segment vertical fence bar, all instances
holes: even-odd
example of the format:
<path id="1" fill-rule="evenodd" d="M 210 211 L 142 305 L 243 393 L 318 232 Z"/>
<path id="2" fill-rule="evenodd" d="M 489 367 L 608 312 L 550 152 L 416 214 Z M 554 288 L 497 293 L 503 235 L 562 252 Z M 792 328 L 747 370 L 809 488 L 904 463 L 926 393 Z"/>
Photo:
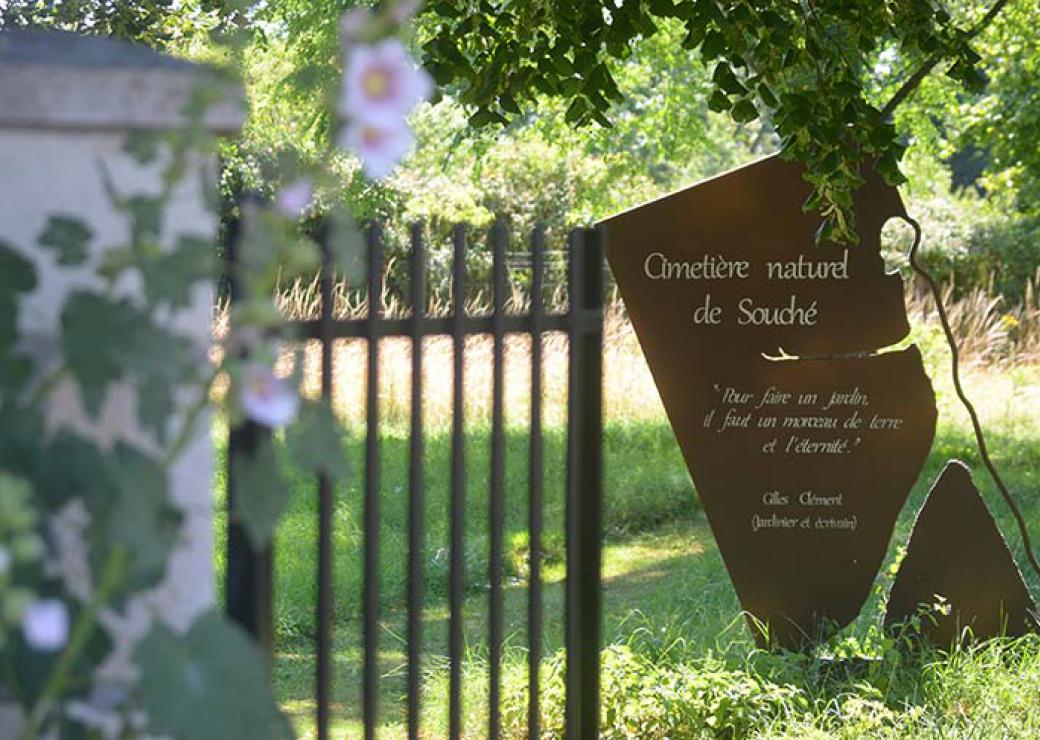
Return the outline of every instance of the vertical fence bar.
<path id="1" fill-rule="evenodd" d="M 452 462 L 450 519 L 451 534 L 449 584 L 450 613 L 449 622 L 449 655 L 450 667 L 449 690 L 449 737 L 454 740 L 462 735 L 462 676 L 464 565 L 464 535 L 466 487 L 465 466 L 464 372 L 466 332 L 466 235 L 464 226 L 457 226 L 453 233 L 454 255 L 452 290 L 454 306 L 452 328 L 454 376 L 453 391 Z"/>
<path id="2" fill-rule="evenodd" d="M 318 740 L 328 740 L 331 696 L 331 635 L 333 587 L 332 582 L 332 526 L 333 504 L 332 483 L 327 473 L 321 472 L 318 477 L 318 558 L 317 575 L 318 595 L 316 615 L 317 630 L 316 641 L 316 730 Z M 324 401 L 331 403 L 333 391 L 333 268 L 328 223 L 323 222 L 317 236 L 321 256 L 320 291 L 321 393 Z"/>
<path id="3" fill-rule="evenodd" d="M 263 427 L 249 421 L 230 430 L 228 440 L 226 489 L 227 522 L 225 593 L 226 615 L 253 637 L 269 658 L 272 654 L 273 642 L 272 616 L 273 570 L 272 550 L 269 546 L 258 552 L 253 546 L 244 527 L 238 522 L 234 512 L 236 497 L 242 493 L 237 490 L 237 477 L 234 472 L 236 458 L 253 454 L 269 432 Z M 225 266 L 229 298 L 232 306 L 242 293 L 238 278 L 239 250 L 243 214 L 229 220 L 225 248 Z M 240 203 L 245 206 L 245 198 Z"/>
<path id="4" fill-rule="evenodd" d="M 505 466 L 504 402 L 505 326 L 505 306 L 507 287 L 505 256 L 507 236 L 504 224 L 499 220 L 491 231 L 493 258 L 493 309 L 492 320 L 493 354 L 491 469 L 489 589 L 489 692 L 488 737 L 492 740 L 499 738 L 501 721 L 501 667 L 503 636 L 503 593 L 502 589 L 503 561 Z"/>
<path id="5" fill-rule="evenodd" d="M 528 518 L 530 551 L 529 556 L 528 626 L 528 677 L 529 695 L 528 718 L 528 737 L 534 739 L 540 738 L 539 707 L 542 615 L 541 550 L 543 518 L 542 359 L 544 251 L 544 230 L 538 226 L 532 236 L 532 277 L 530 307 L 531 370 L 529 464 L 529 505 Z"/>
<path id="6" fill-rule="evenodd" d="M 363 721 L 366 740 L 374 740 L 378 711 L 378 639 L 379 617 L 379 536 L 380 516 L 379 507 L 380 485 L 379 432 L 379 336 L 382 301 L 382 257 L 381 230 L 379 224 L 372 224 L 368 233 L 368 315 L 365 332 L 368 343 L 368 377 L 366 407 L 367 423 L 366 446 L 364 522 L 363 640 L 364 644 L 363 673 Z"/>
<path id="7" fill-rule="evenodd" d="M 422 612 L 424 596 L 423 587 L 424 468 L 423 405 L 423 332 L 426 307 L 426 262 L 422 224 L 414 224 L 411 233 L 410 289 L 413 312 L 411 326 L 412 363 L 411 372 L 411 425 L 409 486 L 410 490 L 409 513 L 408 657 L 408 740 L 418 740 L 420 731 L 421 651 Z"/>
<path id="8" fill-rule="evenodd" d="M 565 682 L 566 694 L 565 715 L 566 737 L 571 739 L 584 738 L 579 732 L 580 721 L 581 683 L 579 614 L 577 573 L 581 564 L 578 559 L 579 515 L 581 486 L 579 461 L 581 450 L 580 440 L 583 432 L 580 404 L 581 366 L 582 360 L 581 323 L 583 300 L 583 234 L 579 231 L 572 231 L 568 241 L 568 349 L 569 353 L 568 380 L 568 417 L 565 512 L 566 574 L 565 585 L 565 627 L 566 671 Z"/>
<path id="9" fill-rule="evenodd" d="M 600 644 L 601 636 L 602 426 L 602 334 L 603 308 L 602 231 L 589 230 L 581 234 L 571 250 L 571 306 L 570 339 L 571 343 L 570 428 L 568 479 L 571 488 L 568 492 L 567 655 L 567 717 L 568 737 L 595 740 L 598 736 Z"/>

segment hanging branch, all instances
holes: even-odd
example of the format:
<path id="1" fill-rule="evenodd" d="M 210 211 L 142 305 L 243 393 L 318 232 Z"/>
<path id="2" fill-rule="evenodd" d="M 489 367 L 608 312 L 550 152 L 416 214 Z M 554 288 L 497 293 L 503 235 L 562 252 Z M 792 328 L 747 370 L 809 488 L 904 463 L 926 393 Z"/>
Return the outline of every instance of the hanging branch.
<path id="1" fill-rule="evenodd" d="M 886 118 L 911 94 L 942 60 L 942 55 L 932 55 L 903 84 L 881 110 L 882 116 Z M 997 0 L 982 19 L 967 32 L 966 40 L 970 41 L 976 37 L 995 19 L 1008 3 L 1008 0 Z"/>

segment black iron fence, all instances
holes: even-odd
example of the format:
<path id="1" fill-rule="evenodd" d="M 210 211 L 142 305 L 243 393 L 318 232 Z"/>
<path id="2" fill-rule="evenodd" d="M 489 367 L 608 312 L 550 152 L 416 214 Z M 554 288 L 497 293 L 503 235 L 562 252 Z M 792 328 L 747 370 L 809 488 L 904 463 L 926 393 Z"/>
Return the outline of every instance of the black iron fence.
<path id="1" fill-rule="evenodd" d="M 488 568 L 489 662 L 487 736 L 495 739 L 501 732 L 501 672 L 503 652 L 503 546 L 506 456 L 504 387 L 505 341 L 508 334 L 527 334 L 531 341 L 531 384 L 528 511 L 530 586 L 528 592 L 528 738 L 540 737 L 539 685 L 542 654 L 543 410 L 543 338 L 549 333 L 566 333 L 569 347 L 567 418 L 565 635 L 566 657 L 566 726 L 568 738 L 595 738 L 598 726 L 601 613 L 603 245 L 599 230 L 575 230 L 568 239 L 568 310 L 548 312 L 543 301 L 547 247 L 541 230 L 532 234 L 530 253 L 530 305 L 523 313 L 507 312 L 511 271 L 507 261 L 506 230 L 499 224 L 488 234 L 494 267 L 491 312 L 475 316 L 466 312 L 468 229 L 458 226 L 453 233 L 452 312 L 446 316 L 427 316 L 427 254 L 421 227 L 411 229 L 410 286 L 411 315 L 403 318 L 382 316 L 384 269 L 380 227 L 372 225 L 367 232 L 367 289 L 369 297 L 367 316 L 343 320 L 333 316 L 332 234 L 319 228 L 316 241 L 322 255 L 320 319 L 295 322 L 301 338 L 321 341 L 321 393 L 330 399 L 333 391 L 332 352 L 336 339 L 361 337 L 368 345 L 363 526 L 362 665 L 362 715 L 366 738 L 374 737 L 378 714 L 380 597 L 378 573 L 380 512 L 379 341 L 389 337 L 410 338 L 412 347 L 409 488 L 407 618 L 407 718 L 409 738 L 420 738 L 420 704 L 422 671 L 424 506 L 423 338 L 449 335 L 453 346 L 453 413 L 452 417 L 449 573 L 449 738 L 462 735 L 464 566 L 466 498 L 465 342 L 470 335 L 490 335 L 493 340 L 492 406 Z M 230 431 L 228 462 L 228 518 L 226 594 L 227 612 L 269 650 L 272 646 L 272 552 L 256 552 L 230 512 L 237 490 L 231 460 L 255 449 L 263 429 L 249 424 Z M 320 474 L 315 481 L 318 521 L 316 631 L 316 725 L 318 739 L 328 738 L 332 700 L 331 676 L 333 584 L 333 486 Z M 231 301 L 236 295 L 237 224 L 231 223 L 225 243 Z"/>

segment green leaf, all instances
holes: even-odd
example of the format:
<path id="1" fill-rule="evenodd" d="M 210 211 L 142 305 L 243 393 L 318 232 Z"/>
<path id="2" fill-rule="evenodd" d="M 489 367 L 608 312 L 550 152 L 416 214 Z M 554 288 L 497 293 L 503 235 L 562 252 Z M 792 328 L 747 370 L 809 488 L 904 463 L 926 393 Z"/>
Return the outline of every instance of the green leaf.
<path id="1" fill-rule="evenodd" d="M 725 38 L 722 33 L 713 30 L 706 34 L 701 48 L 701 52 L 704 57 L 709 60 L 718 58 L 725 52 L 726 46 Z"/>
<path id="2" fill-rule="evenodd" d="M 708 97 L 707 102 L 709 110 L 720 112 L 729 110 L 732 105 L 731 101 L 723 92 L 716 90 Z"/>
<path id="3" fill-rule="evenodd" d="M 486 108 L 483 108 L 476 111 L 469 119 L 469 125 L 474 127 L 479 128 L 491 125 L 499 121 L 501 116 Z"/>
<path id="4" fill-rule="evenodd" d="M 802 211 L 807 212 L 817 210 L 824 204 L 824 194 L 819 190 L 813 190 L 802 204 Z"/>
<path id="5" fill-rule="evenodd" d="M 123 376 L 129 339 L 138 332 L 139 316 L 128 302 L 113 302 L 94 294 L 81 291 L 73 293 L 67 301 L 62 314 L 62 344 L 66 362 L 72 374 L 80 384 L 83 401 L 88 413 L 95 416 L 100 412 L 109 384 Z"/>
<path id="6" fill-rule="evenodd" d="M 267 668 L 258 648 L 243 631 L 213 611 L 199 618 L 186 635 L 180 638 L 158 623 L 136 649 L 134 658 L 141 671 L 141 686 L 151 731 L 181 740 L 287 740 L 293 737 L 291 726 L 278 709 L 267 680 Z"/>
<path id="7" fill-rule="evenodd" d="M 168 416 L 174 405 L 174 397 L 178 387 L 197 373 L 190 343 L 184 338 L 156 326 L 148 317 L 126 300 L 115 300 L 84 291 L 76 291 L 70 295 L 62 311 L 62 348 L 66 365 L 79 384 L 84 405 L 89 414 L 96 416 L 100 411 L 111 383 L 129 376 L 145 389 L 138 411 L 139 421 L 162 441 Z"/>
<path id="8" fill-rule="evenodd" d="M 739 81 L 729 64 L 721 61 L 715 68 L 713 75 L 713 81 L 720 89 L 729 94 L 734 95 L 743 95 L 747 93 L 745 86 Z"/>
<path id="9" fill-rule="evenodd" d="M 180 235 L 174 249 L 144 262 L 141 267 L 144 280 L 145 295 L 151 305 L 158 306 L 166 305 L 175 309 L 183 308 L 189 305 L 193 288 L 202 281 L 211 279 L 213 274 L 213 263 L 214 247 L 211 241 L 199 237 Z"/>
<path id="10" fill-rule="evenodd" d="M 151 245 L 157 240 L 161 230 L 164 203 L 160 198 L 147 196 L 134 196 L 127 200 L 124 207 L 130 216 L 131 220 L 131 239 L 134 245 Z"/>
<path id="11" fill-rule="evenodd" d="M 57 254 L 57 264 L 64 266 L 79 266 L 87 259 L 89 243 L 93 236 L 91 229 L 79 219 L 75 217 L 58 215 L 51 215 L 37 240 L 41 246 L 54 250 Z"/>
<path id="12" fill-rule="evenodd" d="M 900 170 L 898 162 L 894 156 L 884 156 L 878 160 L 875 169 L 888 185 L 895 187 L 905 183 L 907 179 Z"/>
<path id="13" fill-rule="evenodd" d="M 765 83 L 761 83 L 758 87 L 759 96 L 765 105 L 771 108 L 776 108 L 779 104 L 779 102 L 769 86 Z"/>
<path id="14" fill-rule="evenodd" d="M 652 13 L 661 17 L 672 17 L 676 12 L 676 8 L 673 4 L 672 0 L 649 0 L 649 7 Z"/>
<path id="15" fill-rule="evenodd" d="M 35 266 L 6 242 L 0 239 L 0 296 L 30 292 L 37 287 L 37 278 Z"/>
<path id="16" fill-rule="evenodd" d="M 752 100 L 746 98 L 737 102 L 732 109 L 731 114 L 734 120 L 741 123 L 746 123 L 755 120 L 758 116 L 758 111 Z"/>
<path id="17" fill-rule="evenodd" d="M 324 473 L 334 480 L 345 476 L 347 471 L 346 458 L 342 440 L 342 432 L 329 403 L 308 401 L 304 403 L 295 422 L 286 431 L 285 441 L 292 463 L 305 471 L 313 473 Z"/>
<path id="18" fill-rule="evenodd" d="M 32 371 L 31 363 L 16 354 L 15 350 L 19 337 L 19 307 L 18 294 L 32 291 L 37 283 L 35 266 L 12 249 L 12 248 L 0 239 L 0 387 L 14 391 L 21 388 L 28 379 Z"/>
<path id="19" fill-rule="evenodd" d="M 576 123 L 581 119 L 585 112 L 587 106 L 583 98 L 575 98 L 568 108 L 565 114 L 565 120 L 569 123 Z"/>
<path id="20" fill-rule="evenodd" d="M 499 104 L 503 111 L 516 115 L 521 115 L 522 111 L 514 98 L 508 95 L 502 95 L 499 99 Z"/>
<path id="21" fill-rule="evenodd" d="M 162 140 L 155 132 L 142 130 L 129 132 L 124 142 L 123 150 L 133 158 L 135 162 L 143 166 L 153 163 L 158 157 Z"/>
<path id="22" fill-rule="evenodd" d="M 168 482 L 166 470 L 154 459 L 125 443 L 118 443 L 111 456 L 113 497 L 104 516 L 99 518 L 100 512 L 94 511 L 95 518 L 101 525 L 100 540 L 94 543 L 93 551 L 105 550 L 117 545 L 125 548 L 127 555 L 127 569 L 123 586 L 127 592 L 136 592 L 156 585 L 165 575 L 168 559 L 177 541 L 182 520 L 182 514 L 169 504 L 167 488 Z"/>
<path id="23" fill-rule="evenodd" d="M 289 487 L 283 476 L 269 435 L 262 434 L 253 450 L 235 455 L 231 463 L 235 494 L 232 515 L 245 529 L 255 549 L 260 550 L 270 542 L 276 528 L 277 523 L 289 500 Z"/>
<path id="24" fill-rule="evenodd" d="M 330 220 L 332 257 L 335 270 L 345 278 L 348 286 L 359 285 L 364 280 L 367 273 L 367 254 L 364 235 L 350 214 L 342 210 L 336 210 L 330 216 Z"/>
<path id="25" fill-rule="evenodd" d="M 74 498 L 82 496 L 89 511 L 105 512 L 115 494 L 109 463 L 94 443 L 69 431 L 61 430 L 35 458 L 33 467 L 26 476 L 32 480 L 35 494 L 44 509 L 52 512 L 58 510 Z M 49 461 L 62 460 L 62 465 L 54 465 Z"/>

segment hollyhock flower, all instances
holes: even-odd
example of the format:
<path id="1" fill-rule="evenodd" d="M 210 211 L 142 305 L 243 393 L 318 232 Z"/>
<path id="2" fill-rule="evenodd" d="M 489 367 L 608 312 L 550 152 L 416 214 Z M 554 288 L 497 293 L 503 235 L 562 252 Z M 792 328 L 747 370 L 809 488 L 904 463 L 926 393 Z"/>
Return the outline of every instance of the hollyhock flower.
<path id="1" fill-rule="evenodd" d="M 340 138 L 341 147 L 354 151 L 361 160 L 363 170 L 368 177 L 377 180 L 385 178 L 408 152 L 414 143 L 414 134 L 403 120 L 394 125 L 384 126 L 361 121 L 352 123 L 343 129 Z"/>
<path id="2" fill-rule="evenodd" d="M 249 363 L 245 369 L 240 397 L 242 409 L 246 416 L 254 422 L 270 428 L 279 428 L 288 424 L 295 418 L 299 407 L 299 398 L 289 382 L 276 376 L 269 366 L 258 363 Z"/>
<path id="3" fill-rule="evenodd" d="M 343 94 L 341 102 L 341 112 L 345 118 L 385 127 L 399 125 L 416 105 L 428 98 L 432 90 L 432 83 L 428 74 L 417 67 L 401 43 L 395 39 L 387 39 L 371 46 L 355 46 L 348 49 L 343 82 Z"/>
<path id="4" fill-rule="evenodd" d="M 299 219 L 312 201 L 314 196 L 314 190 L 312 182 L 306 178 L 302 178 L 282 188 L 276 197 L 276 207 L 287 219 Z"/>
<path id="5" fill-rule="evenodd" d="M 69 614 L 64 603 L 56 599 L 44 599 L 29 604 L 22 616 L 22 630 L 26 642 L 32 649 L 42 652 L 55 652 L 65 647 L 69 634 Z"/>

